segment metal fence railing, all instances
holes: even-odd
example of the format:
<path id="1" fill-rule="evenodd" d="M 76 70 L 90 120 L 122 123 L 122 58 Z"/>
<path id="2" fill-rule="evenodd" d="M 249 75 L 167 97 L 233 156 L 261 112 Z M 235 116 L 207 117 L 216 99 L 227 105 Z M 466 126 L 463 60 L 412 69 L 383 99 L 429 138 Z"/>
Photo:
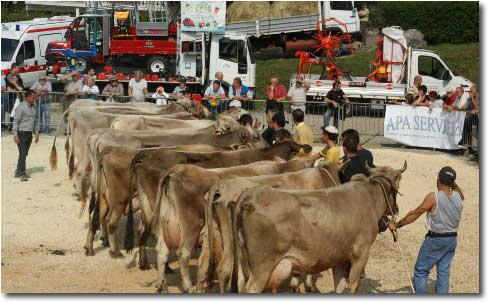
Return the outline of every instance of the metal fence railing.
<path id="1" fill-rule="evenodd" d="M 375 136 L 382 136 L 384 132 L 384 118 L 386 105 L 382 104 L 358 103 L 351 103 L 345 106 L 341 106 L 333 111 L 329 109 L 325 102 L 312 102 L 308 101 L 300 106 L 296 106 L 289 102 L 280 102 L 278 106 L 283 112 L 287 121 L 285 128 L 294 134 L 292 111 L 297 108 L 305 110 L 305 122 L 311 129 L 316 141 L 321 141 L 322 131 L 321 126 L 335 125 L 340 132 L 350 128 L 356 129 L 360 135 Z M 84 96 L 66 96 L 61 92 L 51 92 L 45 97 L 40 97 L 36 103 L 36 110 L 39 118 L 41 130 L 54 130 L 57 126 L 62 113 L 68 108 L 72 101 Z M 468 112 L 465 120 L 462 139 L 458 144 L 478 148 L 478 132 L 479 119 L 478 114 L 472 114 Z M 23 99 L 24 92 L 2 92 L 2 124 L 11 127 L 13 119 L 9 118 L 15 103 L 15 98 Z M 243 103 L 243 108 L 267 127 L 266 100 L 255 100 Z M 224 100 L 217 107 L 217 114 L 229 109 L 230 100 Z M 131 98 L 127 96 L 114 97 L 116 102 L 121 103 L 130 102 Z M 98 95 L 96 99 L 105 100 L 108 96 Z M 204 99 L 203 104 L 211 109 L 210 104 Z M 149 97 L 146 101 L 155 103 L 155 99 Z"/>

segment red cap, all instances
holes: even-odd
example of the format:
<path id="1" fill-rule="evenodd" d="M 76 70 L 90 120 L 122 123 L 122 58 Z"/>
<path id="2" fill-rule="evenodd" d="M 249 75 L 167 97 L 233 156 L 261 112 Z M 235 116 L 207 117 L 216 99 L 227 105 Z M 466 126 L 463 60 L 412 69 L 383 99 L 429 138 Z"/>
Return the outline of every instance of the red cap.
<path id="1" fill-rule="evenodd" d="M 200 102 L 202 101 L 202 97 L 198 94 L 194 94 L 192 97 L 192 100 L 196 100 Z"/>

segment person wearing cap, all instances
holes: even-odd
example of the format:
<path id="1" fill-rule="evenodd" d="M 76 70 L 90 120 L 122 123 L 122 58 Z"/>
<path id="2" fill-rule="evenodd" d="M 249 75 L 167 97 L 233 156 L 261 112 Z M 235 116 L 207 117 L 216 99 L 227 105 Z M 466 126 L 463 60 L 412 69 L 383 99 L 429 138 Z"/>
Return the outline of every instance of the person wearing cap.
<path id="1" fill-rule="evenodd" d="M 176 87 L 174 89 L 171 96 L 173 97 L 171 98 L 182 98 L 183 96 L 183 95 L 182 91 L 187 89 L 186 84 L 187 81 L 185 77 L 181 77 L 179 81 L 179 85 Z"/>
<path id="2" fill-rule="evenodd" d="M 225 92 L 221 86 L 221 85 L 220 81 L 213 81 L 213 82 L 212 86 L 207 87 L 206 91 L 205 89 L 204 97 L 209 100 L 209 109 L 215 117 L 221 110 L 221 103 L 226 97 Z"/>
<path id="3" fill-rule="evenodd" d="M 131 79 L 130 80 L 128 86 L 128 96 L 133 99 L 131 99 L 131 101 L 140 102 L 144 102 L 145 98 L 149 97 L 147 85 L 147 81 L 143 78 L 143 74 L 140 70 L 135 72 L 135 77 Z"/>
<path id="4" fill-rule="evenodd" d="M 452 105 L 456 100 L 456 94 L 454 94 L 454 90 L 451 88 L 446 88 L 446 94 L 444 94 L 441 98 L 444 102 L 444 106 L 446 109 L 450 109 L 448 107 Z M 452 108 L 451 109 L 452 111 Z"/>
<path id="5" fill-rule="evenodd" d="M 322 164 L 327 163 L 331 163 L 340 164 L 340 150 L 337 145 L 338 133 L 338 129 L 332 125 L 327 127 L 321 127 L 323 134 L 323 142 L 327 145 L 317 154 L 313 155 L 313 159 L 316 160 L 321 159 L 320 163 Z"/>
<path id="6" fill-rule="evenodd" d="M 245 114 L 249 114 L 249 112 L 241 108 L 241 102 L 237 100 L 232 100 L 229 104 L 229 110 L 226 111 L 221 114 L 230 116 L 236 120 L 239 120 L 241 116 Z"/>
<path id="7" fill-rule="evenodd" d="M 414 270 L 414 282 L 415 292 L 419 294 L 425 293 L 428 277 L 431 269 L 435 264 L 437 271 L 437 276 L 435 288 L 435 294 L 444 294 L 449 292 L 450 266 L 452 260 L 454 256 L 457 243 L 457 232 L 463 207 L 464 196 L 461 189 L 456 183 L 456 173 L 454 169 L 448 166 L 444 166 L 440 171 L 437 178 L 437 192 L 432 192 L 428 194 L 417 208 L 411 211 L 403 218 L 395 224 L 391 223 L 389 225 L 390 230 L 394 231 L 417 220 L 424 213 L 426 213 L 426 222 L 425 226 L 427 231 L 424 241 L 419 251 Z"/>
<path id="8" fill-rule="evenodd" d="M 304 113 L 301 109 L 297 109 L 292 112 L 293 120 L 293 121 L 296 126 L 296 133 L 295 140 L 297 144 L 302 145 L 306 144 L 312 147 L 313 147 L 313 136 L 312 131 L 310 127 L 304 123 Z"/>
<path id="9" fill-rule="evenodd" d="M 334 116 L 334 126 L 338 129 L 338 115 L 339 107 L 344 104 L 349 104 L 349 100 L 346 94 L 342 91 L 341 86 L 341 81 L 335 81 L 331 90 L 327 94 L 323 101 L 327 103 L 328 109 L 324 113 L 323 118 L 324 116 L 324 127 L 329 126 L 329 121 L 331 116 Z M 341 119 L 345 120 L 345 110 L 343 110 L 343 115 Z"/>
<path id="10" fill-rule="evenodd" d="M 49 132 L 50 118 L 50 98 L 49 93 L 52 92 L 52 87 L 50 82 L 46 80 L 46 77 L 44 73 L 41 73 L 38 80 L 32 85 L 30 89 L 36 92 L 37 99 L 36 108 L 38 108 L 39 115 L 40 119 L 40 132 Z"/>
<path id="11" fill-rule="evenodd" d="M 64 89 L 63 112 L 67 110 L 69 106 L 78 96 L 82 92 L 83 86 L 82 82 L 80 78 L 79 72 L 75 70 L 67 74 L 61 78 L 61 82 L 65 83 Z"/>
<path id="12" fill-rule="evenodd" d="M 271 120 L 271 123 L 268 123 L 268 128 L 263 132 L 261 136 L 271 145 L 275 143 L 276 139 L 276 132 L 279 130 L 284 128 L 286 124 L 286 122 L 285 118 L 281 112 L 276 112 L 273 116 Z"/>
<path id="13" fill-rule="evenodd" d="M 241 102 L 242 106 L 241 107 L 247 110 L 253 109 L 252 108 L 252 104 L 251 102 L 252 96 L 251 92 L 247 86 L 243 85 L 242 86 L 242 82 L 241 78 L 237 77 L 233 79 L 233 85 L 232 85 L 230 90 L 229 91 L 229 97 L 231 100 L 231 104 L 233 100 L 234 101 L 238 101 Z"/>
<path id="14" fill-rule="evenodd" d="M 164 91 L 164 87 L 160 86 L 156 89 L 156 91 L 152 96 L 152 98 L 156 100 L 156 104 L 159 105 L 167 105 L 167 100 L 169 97 L 169 95 L 165 92 Z"/>
<path id="15" fill-rule="evenodd" d="M 309 88 L 310 88 L 310 84 L 302 79 L 304 78 L 300 76 L 299 75 L 296 79 L 295 85 L 291 87 L 288 91 L 287 96 L 288 101 L 290 101 L 291 111 L 293 111 L 296 109 L 301 109 L 305 114 L 306 108 L 305 104 L 306 102 L 306 94 Z"/>
<path id="16" fill-rule="evenodd" d="M 102 95 L 106 95 L 107 96 L 106 101 L 109 102 L 115 102 L 115 97 L 123 96 L 124 94 L 124 90 L 122 84 L 118 82 L 118 78 L 114 75 L 110 78 L 110 82 L 103 88 Z"/>

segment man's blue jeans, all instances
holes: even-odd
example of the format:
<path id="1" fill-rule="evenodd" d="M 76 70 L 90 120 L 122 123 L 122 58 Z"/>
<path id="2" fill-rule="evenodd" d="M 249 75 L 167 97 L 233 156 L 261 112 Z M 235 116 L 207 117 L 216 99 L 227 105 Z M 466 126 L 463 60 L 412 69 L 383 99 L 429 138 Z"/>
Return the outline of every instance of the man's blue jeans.
<path id="1" fill-rule="evenodd" d="M 336 109 L 334 108 L 329 108 L 324 112 L 323 116 L 324 120 L 324 128 L 329 126 L 329 122 L 332 115 L 333 117 Z M 334 125 L 337 129 L 338 127 L 338 119 L 336 118 L 334 118 Z"/>
<path id="2" fill-rule="evenodd" d="M 49 131 L 50 121 L 50 103 L 46 102 L 42 102 L 40 106 L 40 130 L 48 132 Z"/>
<path id="3" fill-rule="evenodd" d="M 414 271 L 414 284 L 416 293 L 420 294 L 425 293 L 425 290 L 429 273 L 433 266 L 437 265 L 437 276 L 435 288 L 435 292 L 438 294 L 448 293 L 449 289 L 450 269 L 450 265 L 455 253 L 455 249 L 457 245 L 457 237 L 431 237 L 427 236 L 424 241 L 420 249 Z"/>

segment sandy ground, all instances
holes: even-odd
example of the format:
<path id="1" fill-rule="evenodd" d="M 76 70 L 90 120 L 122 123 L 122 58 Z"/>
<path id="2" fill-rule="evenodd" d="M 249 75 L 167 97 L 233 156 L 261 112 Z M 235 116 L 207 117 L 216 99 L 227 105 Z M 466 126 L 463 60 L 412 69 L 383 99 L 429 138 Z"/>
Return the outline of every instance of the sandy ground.
<path id="1" fill-rule="evenodd" d="M 72 196 L 73 188 L 67 177 L 67 167 L 64 157 L 64 137 L 58 140 L 58 171 L 50 171 L 48 159 L 53 137 L 44 135 L 38 144 L 33 144 L 27 162 L 28 172 L 32 178 L 27 182 L 22 182 L 14 177 L 18 152 L 11 135 L 2 134 L 2 260 L 1 264 L 2 278 L 2 292 L 7 293 L 153 293 L 156 277 L 154 248 L 149 248 L 149 260 L 153 267 L 146 271 L 140 271 L 136 266 L 138 254 L 133 253 L 120 260 L 111 259 L 99 240 L 95 242 L 95 257 L 85 257 L 83 247 L 87 230 L 87 217 L 78 218 L 80 203 Z M 428 192 L 435 190 L 436 173 L 443 165 L 450 165 L 457 171 L 458 183 L 466 194 L 465 204 L 459 230 L 458 245 L 451 269 L 450 291 L 456 293 L 479 293 L 479 166 L 463 157 L 427 150 L 371 147 L 377 165 L 389 165 L 400 168 L 406 159 L 409 167 L 403 177 L 400 188 L 403 197 L 398 197 L 401 217 L 419 204 Z M 407 293 L 411 291 L 400 253 L 389 232 L 379 234 L 373 248 L 366 269 L 367 278 L 360 282 L 359 293 Z M 424 215 L 414 223 L 399 230 L 399 242 L 411 277 L 417 254 L 426 232 L 424 227 L 425 219 Z M 170 266 L 178 273 L 169 275 L 169 292 L 176 293 L 181 291 L 178 264 L 173 255 Z M 331 274 L 323 272 L 316 282 L 321 293 L 333 293 Z M 435 268 L 429 277 L 428 292 L 434 292 Z M 121 246 L 126 218 L 122 217 L 119 227 L 119 238 Z M 196 260 L 192 260 L 193 281 L 196 273 Z M 286 285 L 281 290 L 286 292 Z"/>

